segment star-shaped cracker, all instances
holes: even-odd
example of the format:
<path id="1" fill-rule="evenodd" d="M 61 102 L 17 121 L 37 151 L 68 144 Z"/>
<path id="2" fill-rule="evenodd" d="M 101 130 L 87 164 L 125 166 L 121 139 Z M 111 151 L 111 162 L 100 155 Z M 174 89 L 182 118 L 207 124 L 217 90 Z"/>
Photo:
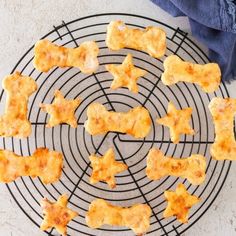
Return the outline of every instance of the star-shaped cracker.
<path id="1" fill-rule="evenodd" d="M 66 123 L 70 125 L 74 128 L 78 127 L 77 126 L 77 122 L 74 113 L 76 109 L 79 105 L 81 103 L 81 99 L 77 98 L 73 100 L 66 100 L 62 94 L 59 90 L 56 90 L 54 94 L 55 98 L 53 103 L 51 104 L 40 104 L 41 109 L 46 112 L 50 114 L 50 118 L 47 127 L 52 127 L 62 123 Z"/>
<path id="2" fill-rule="evenodd" d="M 90 178 L 90 184 L 94 184 L 100 181 L 104 181 L 108 184 L 110 188 L 115 188 L 116 186 L 115 178 L 114 176 L 119 173 L 123 171 L 127 170 L 128 166 L 126 164 L 118 162 L 115 160 L 115 156 L 114 152 L 112 148 L 108 149 L 108 150 L 103 157 L 98 157 L 94 155 L 92 155 L 88 158 L 90 159 L 93 170 L 92 174 Z"/>
<path id="3" fill-rule="evenodd" d="M 111 89 L 116 89 L 122 87 L 126 87 L 131 91 L 135 93 L 139 92 L 138 91 L 137 81 L 138 79 L 146 74 L 146 71 L 138 68 L 133 65 L 132 59 L 132 55 L 130 54 L 128 54 L 122 64 L 117 66 L 117 65 L 112 64 L 106 65 L 106 69 L 113 75 L 114 79 L 111 85 Z"/>
<path id="4" fill-rule="evenodd" d="M 194 195 L 189 194 L 186 190 L 185 186 L 184 185 L 180 183 L 177 187 L 175 192 L 173 191 L 165 191 L 164 194 L 165 197 L 168 202 L 168 204 L 163 214 L 165 219 L 166 218 L 172 216 L 176 216 L 178 220 L 182 223 L 187 223 L 188 221 L 188 214 L 191 207 L 196 204 L 200 201 L 200 199 Z"/>
<path id="5" fill-rule="evenodd" d="M 193 129 L 191 128 L 189 123 L 191 116 L 192 112 L 192 108 L 188 107 L 181 110 L 177 110 L 171 101 L 170 103 L 169 101 L 167 114 L 166 116 L 156 120 L 156 122 L 162 125 L 169 127 L 171 140 L 174 143 L 178 143 L 180 138 L 180 134 L 188 134 L 192 135 L 195 133 Z"/>
<path id="6" fill-rule="evenodd" d="M 67 234 L 67 224 L 74 218 L 78 215 L 78 213 L 68 208 L 67 209 L 68 199 L 67 195 L 63 195 L 58 198 L 57 202 L 54 203 L 45 198 L 45 199 L 42 200 L 40 204 L 43 210 L 44 218 L 44 219 L 41 225 L 41 230 L 46 230 L 53 227 L 63 236 Z"/>

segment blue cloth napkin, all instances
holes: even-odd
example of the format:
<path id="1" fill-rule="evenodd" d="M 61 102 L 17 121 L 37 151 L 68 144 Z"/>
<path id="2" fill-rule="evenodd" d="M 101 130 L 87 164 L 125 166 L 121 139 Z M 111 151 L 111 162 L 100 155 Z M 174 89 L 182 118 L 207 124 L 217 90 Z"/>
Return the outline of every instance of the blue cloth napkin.
<path id="1" fill-rule="evenodd" d="M 209 51 L 209 58 L 214 62 L 218 63 L 221 67 L 222 77 L 224 81 L 236 80 L 236 0 L 150 0 L 169 13 L 174 16 L 185 16 L 189 17 L 190 26 L 191 26 L 192 35 L 208 47 Z"/>

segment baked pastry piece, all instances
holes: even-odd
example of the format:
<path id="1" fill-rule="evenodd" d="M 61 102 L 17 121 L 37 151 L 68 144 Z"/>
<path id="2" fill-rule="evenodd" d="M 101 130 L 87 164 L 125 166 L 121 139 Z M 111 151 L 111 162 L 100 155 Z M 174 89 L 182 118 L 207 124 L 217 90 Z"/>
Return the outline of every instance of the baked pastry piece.
<path id="1" fill-rule="evenodd" d="M 63 162 L 63 158 L 61 153 L 54 151 L 50 151 L 46 148 L 39 148 L 35 150 L 32 156 L 20 156 L 11 151 L 5 150 L 0 150 L 0 182 L 8 183 L 14 181 L 19 177 L 24 176 L 39 177 L 44 184 L 54 183 L 54 182 L 58 181 L 60 177 L 62 172 Z"/>
<path id="2" fill-rule="evenodd" d="M 92 135 L 103 134 L 107 133 L 109 131 L 125 133 L 129 134 L 137 138 L 143 138 L 148 135 L 151 127 L 151 119 L 148 110 L 143 107 L 136 107 L 125 113 L 119 112 L 107 111 L 105 107 L 101 104 L 97 103 L 93 103 L 88 106 L 87 113 L 88 118 L 85 123 L 85 127 L 86 131 Z"/>
<path id="3" fill-rule="evenodd" d="M 31 94 L 36 91 L 37 85 L 35 81 L 30 77 L 21 75 L 20 72 L 15 72 L 15 73 L 7 76 L 3 79 L 2 84 L 4 90 L 6 91 L 7 95 L 4 115 L 0 116 L 0 136 L 8 137 L 12 137 L 23 138 L 28 137 L 31 133 L 31 124 L 27 117 L 28 105 L 28 101 Z"/>
<path id="4" fill-rule="evenodd" d="M 77 121 L 75 115 L 74 117 L 74 112 L 81 102 L 81 99 L 77 98 L 73 100 L 66 100 L 62 94 L 59 90 L 56 90 L 54 94 L 55 98 L 53 103 L 51 104 L 40 104 L 40 108 L 44 111 L 50 114 L 50 118 L 48 122 L 47 127 L 52 127 L 62 123 L 66 123 L 74 128 L 78 127 L 77 126 Z"/>
<path id="5" fill-rule="evenodd" d="M 110 204 L 102 199 L 97 199 L 92 201 L 89 207 L 89 210 L 86 215 L 86 221 L 87 225 L 91 228 L 98 228 L 105 224 L 108 224 L 114 226 L 124 226 L 129 228 L 133 230 L 136 235 L 143 235 L 148 231 L 150 224 L 151 211 L 150 207 L 146 204 L 136 204 L 130 207 L 125 207 L 115 206 Z"/>
<path id="6" fill-rule="evenodd" d="M 67 235 L 67 225 L 71 220 L 77 216 L 79 216 L 77 212 L 73 211 L 67 207 L 68 201 L 68 196 L 64 194 L 58 198 L 57 202 L 54 203 L 45 198 L 42 200 L 40 204 L 42 208 L 44 216 L 44 218 L 40 228 L 43 230 L 43 231 L 53 227 L 62 235 L 65 236 Z"/>
<path id="7" fill-rule="evenodd" d="M 34 59 L 33 64 L 36 69 L 42 72 L 48 72 L 52 68 L 56 66 L 61 67 L 75 67 L 79 68 L 82 72 L 86 74 L 90 74 L 96 71 L 99 65 L 97 57 L 99 52 L 99 48 L 97 44 L 93 41 L 89 41 L 81 43 L 79 47 L 75 48 L 67 48 L 63 46 L 59 46 L 49 41 L 49 40 L 44 39 L 39 41 L 35 44 L 34 51 Z"/>
<path id="8" fill-rule="evenodd" d="M 121 65 L 116 65 L 112 64 L 106 65 L 106 69 L 114 76 L 114 79 L 111 85 L 111 89 L 116 89 L 122 87 L 126 87 L 131 91 L 135 93 L 139 92 L 138 91 L 138 87 L 137 82 L 138 79 L 146 74 L 146 71 L 138 68 L 133 65 L 132 59 L 132 55 L 130 54 L 128 54 L 125 59 Z"/>
<path id="9" fill-rule="evenodd" d="M 165 59 L 164 64 L 164 72 L 161 77 L 162 82 L 166 85 L 171 85 L 176 83 L 180 81 L 193 83 L 197 84 L 202 88 L 204 92 L 211 93 L 218 89 L 219 86 L 221 81 L 221 72 L 219 67 L 218 64 L 214 63 L 209 63 L 204 65 L 196 64 L 189 62 L 182 61 L 178 56 L 174 55 L 170 55 Z"/>
<path id="10" fill-rule="evenodd" d="M 116 21 L 111 21 L 108 26 L 107 29 L 106 43 L 109 49 L 114 50 L 119 50 L 125 47 L 143 51 L 147 53 L 151 56 L 155 58 L 160 58 L 165 54 L 166 48 L 166 33 L 161 28 L 152 26 L 147 26 L 145 30 L 139 29 L 135 29 L 127 27 L 122 21 L 118 20 Z"/>
<path id="11" fill-rule="evenodd" d="M 212 99 L 209 105 L 209 108 L 212 115 L 215 128 L 215 140 L 210 149 L 211 154 L 214 159 L 219 160 L 236 160 L 236 145 L 234 129 L 234 118 L 236 114 L 236 99 L 232 98 L 217 98 L 217 97 Z"/>
<path id="12" fill-rule="evenodd" d="M 193 129 L 190 127 L 189 123 L 191 116 L 192 112 L 192 108 L 188 107 L 181 110 L 177 110 L 172 102 L 169 102 L 168 107 L 167 115 L 164 117 L 157 119 L 156 122 L 162 125 L 166 126 L 170 129 L 170 133 L 171 141 L 176 144 L 177 143 L 179 142 L 180 136 L 182 134 L 188 134 L 192 135 L 195 133 Z"/>
<path id="13" fill-rule="evenodd" d="M 187 223 L 188 221 L 188 217 L 189 211 L 193 205 L 197 204 L 200 200 L 197 196 L 189 194 L 186 190 L 185 186 L 184 185 L 180 183 L 177 187 L 175 192 L 173 191 L 165 191 L 164 194 L 165 197 L 168 202 L 168 204 L 163 214 L 164 218 L 166 218 L 172 216 L 176 216 L 177 220 L 178 220 L 182 223 Z"/>
<path id="14" fill-rule="evenodd" d="M 92 174 L 90 178 L 90 182 L 91 184 L 95 184 L 100 181 L 104 181 L 108 184 L 110 188 L 115 188 L 116 186 L 115 175 L 126 170 L 127 170 L 128 166 L 124 163 L 118 162 L 115 159 L 115 154 L 112 148 L 108 149 L 108 150 L 103 157 L 98 157 L 94 155 L 90 155 L 89 160 L 91 161 L 91 165 L 93 169 L 93 170 Z"/>
<path id="15" fill-rule="evenodd" d="M 147 158 L 147 164 L 146 173 L 148 178 L 152 180 L 158 180 L 166 176 L 173 176 L 185 178 L 193 185 L 198 185 L 202 183 L 205 179 L 206 173 L 205 175 L 206 169 L 206 160 L 204 156 L 196 154 L 186 158 L 180 159 L 176 159 L 171 157 L 165 156 L 159 149 L 153 148 L 149 151 Z"/>

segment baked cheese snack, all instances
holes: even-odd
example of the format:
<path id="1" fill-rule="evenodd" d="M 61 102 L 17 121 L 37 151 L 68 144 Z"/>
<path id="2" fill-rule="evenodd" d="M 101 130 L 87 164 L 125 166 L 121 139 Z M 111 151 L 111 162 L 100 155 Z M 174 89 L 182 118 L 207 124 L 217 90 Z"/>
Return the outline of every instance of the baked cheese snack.
<path id="1" fill-rule="evenodd" d="M 7 183 L 11 182 L 22 176 L 39 177 L 44 184 L 54 183 L 54 182 L 58 181 L 60 177 L 62 172 L 63 162 L 63 158 L 61 153 L 54 151 L 50 151 L 46 148 L 38 148 L 33 154 L 32 156 L 20 156 L 11 151 L 5 150 L 0 150 L 0 182 Z"/>
<path id="2" fill-rule="evenodd" d="M 169 102 L 168 107 L 167 115 L 164 117 L 157 119 L 156 122 L 162 125 L 167 126 L 170 130 L 170 137 L 172 142 L 176 144 L 179 143 L 181 133 L 182 134 L 187 134 L 192 135 L 195 133 L 193 129 L 191 128 L 189 123 L 191 116 L 192 112 L 192 108 L 191 107 L 185 108 L 181 110 L 177 110 L 172 102 Z"/>
<path id="3" fill-rule="evenodd" d="M 33 64 L 36 69 L 42 72 L 48 72 L 52 68 L 56 66 L 61 67 L 75 67 L 79 68 L 82 72 L 86 74 L 90 74 L 96 71 L 99 65 L 97 57 L 99 52 L 99 48 L 97 44 L 93 41 L 89 41 L 81 43 L 79 47 L 75 48 L 67 48 L 63 46 L 59 46 L 53 43 L 46 39 L 38 41 L 35 45 L 34 50 L 34 59 Z"/>
<path id="4" fill-rule="evenodd" d="M 100 181 L 104 181 L 108 184 L 110 188 L 115 188 L 116 186 L 115 175 L 126 170 L 127 170 L 128 166 L 124 163 L 118 162 L 115 159 L 115 154 L 112 148 L 109 148 L 103 157 L 98 157 L 94 155 L 90 155 L 89 159 L 91 163 L 91 165 L 93 169 L 90 179 L 90 184 L 95 184 Z"/>
<path id="5" fill-rule="evenodd" d="M 30 77 L 21 75 L 20 72 L 14 72 L 16 73 L 6 76 L 2 82 L 3 90 L 4 88 L 7 94 L 5 109 L 4 115 L 0 116 L 0 136 L 8 137 L 12 137 L 23 138 L 28 137 L 31 133 L 31 124 L 27 117 L 28 105 L 28 101 L 31 94 L 37 90 L 37 85 L 35 81 Z"/>
<path id="6" fill-rule="evenodd" d="M 125 113 L 119 112 L 108 111 L 102 104 L 97 103 L 93 103 L 88 106 L 87 113 L 88 118 L 85 123 L 85 127 L 86 131 L 92 135 L 104 134 L 109 131 L 125 133 L 129 134 L 137 138 L 143 138 L 148 135 L 151 127 L 151 119 L 148 110 L 143 107 L 136 107 Z"/>
<path id="7" fill-rule="evenodd" d="M 161 28 L 152 26 L 147 26 L 145 30 L 139 29 L 135 29 L 127 27 L 122 21 L 118 20 L 116 21 L 111 21 L 108 26 L 107 29 L 106 43 L 109 49 L 114 50 L 119 50 L 125 47 L 143 51 L 147 53 L 151 56 L 155 58 L 160 58 L 165 54 L 166 48 L 166 33 Z"/>
<path id="8" fill-rule="evenodd" d="M 206 174 L 206 160 L 204 156 L 196 154 L 186 158 L 181 159 L 177 159 L 172 157 L 165 156 L 160 150 L 156 148 L 152 148 L 149 152 L 147 158 L 147 162 L 146 173 L 148 178 L 152 180 L 158 180 L 166 176 L 173 176 L 185 178 L 193 185 L 199 185 L 204 182 Z"/>
<path id="9" fill-rule="evenodd" d="M 177 187 L 175 192 L 173 191 L 165 191 L 164 194 L 165 197 L 168 202 L 168 204 L 163 214 L 164 218 L 167 218 L 171 216 L 176 216 L 177 220 L 182 223 L 187 223 L 188 221 L 188 217 L 189 211 L 193 205 L 197 204 L 200 200 L 197 196 L 189 194 L 186 189 L 184 185 L 180 183 Z"/>
<path id="10" fill-rule="evenodd" d="M 234 129 L 234 118 L 236 114 L 236 98 L 220 98 L 214 97 L 211 101 L 209 105 L 209 109 L 211 113 L 215 127 L 215 140 L 210 149 L 211 154 L 214 159 L 219 160 L 236 160 L 236 145 Z"/>
<path id="11" fill-rule="evenodd" d="M 132 55 L 128 54 L 125 59 L 121 65 L 116 65 L 112 64 L 106 65 L 106 69 L 113 75 L 114 79 L 111 85 L 111 89 L 116 89 L 122 87 L 126 87 L 131 91 L 135 93 L 138 93 L 138 88 L 137 81 L 138 79 L 146 74 L 146 71 L 138 68 L 133 65 L 132 59 Z"/>
<path id="12" fill-rule="evenodd" d="M 136 204 L 130 207 L 125 207 L 115 206 L 110 204 L 102 199 L 97 199 L 92 201 L 89 207 L 89 210 L 86 215 L 86 221 L 87 225 L 91 228 L 98 228 L 105 224 L 116 226 L 124 226 L 129 228 L 133 230 L 136 235 L 141 235 L 145 234 L 148 230 L 150 226 L 151 208 L 146 204 Z"/>
<path id="13" fill-rule="evenodd" d="M 190 62 L 182 61 L 178 56 L 174 55 L 169 55 L 165 60 L 163 66 L 164 64 L 164 72 L 161 77 L 162 82 L 166 85 L 171 85 L 176 83 L 180 81 L 184 82 L 188 82 L 197 84 L 202 88 L 204 92 L 211 93 L 218 89 L 219 86 L 221 81 L 221 71 L 219 66 L 215 63 L 209 63 L 204 65 L 196 64 Z"/>
<path id="14" fill-rule="evenodd" d="M 67 225 L 71 220 L 77 216 L 78 216 L 78 213 L 72 210 L 67 207 L 68 201 L 68 196 L 64 194 L 65 195 L 61 195 L 58 199 L 57 202 L 54 203 L 45 198 L 41 201 L 40 205 L 41 205 L 43 211 L 44 217 L 43 221 L 40 227 L 41 230 L 46 230 L 53 227 L 62 235 L 65 236 L 67 235 Z"/>
<path id="15" fill-rule="evenodd" d="M 59 90 L 56 90 L 54 94 L 55 98 L 52 104 L 40 104 L 40 108 L 44 111 L 50 114 L 50 117 L 48 123 L 46 127 L 53 127 L 57 125 L 62 123 L 66 123 L 72 127 L 75 128 L 77 127 L 77 121 L 75 116 L 74 113 L 77 108 L 81 102 L 81 98 L 77 98 L 72 100 L 66 100 L 63 95 Z"/>

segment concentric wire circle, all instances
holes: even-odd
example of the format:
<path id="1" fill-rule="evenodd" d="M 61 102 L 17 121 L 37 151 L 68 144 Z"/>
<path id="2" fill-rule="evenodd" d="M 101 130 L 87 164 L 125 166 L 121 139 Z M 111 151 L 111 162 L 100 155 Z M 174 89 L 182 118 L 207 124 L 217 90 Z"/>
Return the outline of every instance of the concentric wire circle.
<path id="1" fill-rule="evenodd" d="M 39 227 L 42 220 L 42 214 L 39 203 L 43 196 L 55 201 L 63 192 L 69 194 L 69 206 L 80 213 L 68 226 L 68 235 L 111 235 L 134 235 L 129 229 L 106 226 L 96 230 L 89 229 L 86 225 L 85 216 L 90 202 L 96 198 L 103 198 L 114 204 L 125 206 L 129 206 L 135 203 L 147 203 L 152 209 L 151 225 L 149 235 L 179 235 L 184 232 L 196 222 L 208 210 L 220 191 L 225 181 L 232 162 L 217 162 L 210 157 L 209 148 L 214 140 L 214 129 L 209 111 L 207 107 L 212 97 L 229 97 L 228 92 L 223 82 L 219 90 L 213 94 L 207 94 L 203 92 L 196 85 L 181 83 L 168 87 L 163 85 L 160 79 L 163 68 L 162 62 L 168 55 L 176 54 L 183 59 L 203 64 L 210 61 L 202 50 L 182 31 L 150 18 L 142 16 L 128 14 L 108 13 L 88 16 L 60 25 L 43 37 L 49 39 L 57 44 L 69 47 L 75 47 L 84 41 L 94 40 L 98 43 L 100 50 L 99 58 L 100 66 L 97 72 L 91 75 L 85 75 L 75 68 L 55 68 L 46 73 L 40 73 L 34 69 L 32 64 L 33 54 L 33 46 L 24 54 L 15 67 L 12 72 L 17 70 L 34 78 L 38 85 L 38 91 L 30 97 L 29 108 L 29 119 L 32 124 L 32 135 L 26 139 L 5 138 L 1 139 L 3 148 L 11 150 L 21 155 L 31 155 L 37 147 L 46 147 L 62 152 L 64 159 L 63 175 L 59 182 L 49 185 L 45 185 L 38 179 L 27 177 L 20 178 L 7 186 L 13 198 L 25 214 Z M 91 137 L 84 129 L 84 123 L 86 119 L 86 109 L 93 102 L 98 102 L 104 104 L 108 110 L 121 111 L 126 111 L 136 106 L 144 106 L 150 111 L 152 122 L 152 132 L 144 139 L 135 139 L 127 135 L 109 132 L 104 136 Z M 106 27 L 110 21 L 117 19 L 122 20 L 131 27 L 144 28 L 149 25 L 161 26 L 167 33 L 167 47 L 166 55 L 160 59 L 155 59 L 142 52 L 130 49 L 124 49 L 115 52 L 108 50 L 105 43 Z M 151 181 L 145 176 L 146 158 L 148 152 L 151 147 L 159 147 L 165 155 L 182 158 L 187 157 L 194 153 L 199 153 L 205 156 L 207 160 L 207 178 L 201 186 L 193 186 L 183 179 L 171 177 L 164 178 L 159 181 Z M 89 184 L 89 177 L 92 172 L 88 158 L 90 154 L 103 155 L 109 147 L 113 147 L 115 151 L 117 160 L 127 163 L 129 167 L 128 171 L 124 172 L 117 176 L 117 187 L 113 190 L 109 189 L 106 184 L 102 182 L 95 185 Z M 66 98 L 73 98 L 80 97 L 82 102 L 76 111 L 78 125 L 76 129 L 64 124 L 50 129 L 45 127 L 49 116 L 39 108 L 39 103 L 52 103 L 55 89 L 60 89 Z M 168 189 L 174 190 L 179 181 L 184 183 L 190 193 L 197 195 L 202 201 L 191 210 L 188 224 L 181 224 L 174 218 L 164 219 L 163 214 L 166 204 L 162 193 Z M 191 124 L 196 132 L 195 136 L 183 136 L 178 146 L 170 142 L 168 129 L 155 123 L 157 117 L 165 116 L 169 100 L 173 102 L 178 108 L 193 107 L 193 112 Z M 132 53 L 135 65 L 140 68 L 145 69 L 148 73 L 138 81 L 139 91 L 138 95 L 130 93 L 127 89 L 110 90 L 112 77 L 105 69 L 106 64 L 120 64 L 128 53 Z M 53 230 L 45 232 L 49 235 L 57 235 Z M 6 95 L 3 91 L 0 98 L 2 103 Z"/>

